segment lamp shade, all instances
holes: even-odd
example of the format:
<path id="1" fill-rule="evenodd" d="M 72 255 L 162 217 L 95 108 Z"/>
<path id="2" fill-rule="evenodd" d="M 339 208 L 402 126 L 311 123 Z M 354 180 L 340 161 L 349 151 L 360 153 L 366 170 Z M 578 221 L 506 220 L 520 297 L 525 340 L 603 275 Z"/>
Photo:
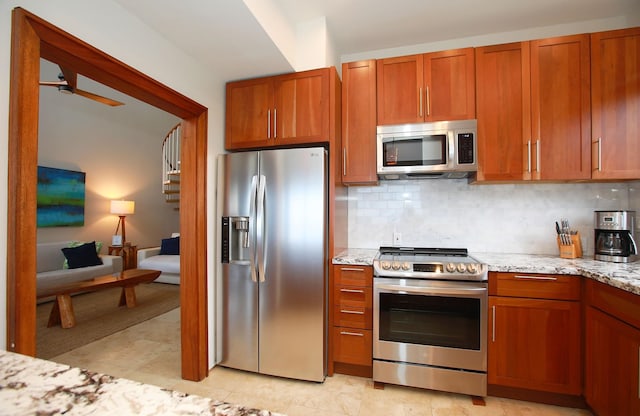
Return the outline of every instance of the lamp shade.
<path id="1" fill-rule="evenodd" d="M 115 200 L 111 200 L 110 212 L 111 214 L 120 215 L 127 215 L 134 214 L 135 208 L 135 201 Z"/>

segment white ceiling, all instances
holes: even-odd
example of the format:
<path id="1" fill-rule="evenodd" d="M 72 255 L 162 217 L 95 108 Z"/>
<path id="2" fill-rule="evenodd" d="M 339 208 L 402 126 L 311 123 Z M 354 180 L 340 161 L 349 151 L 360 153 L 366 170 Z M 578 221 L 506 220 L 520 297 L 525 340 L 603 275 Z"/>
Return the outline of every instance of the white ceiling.
<path id="1" fill-rule="evenodd" d="M 640 14 L 640 0 L 444 0 L 254 0 L 271 7 L 287 19 L 292 27 L 325 16 L 328 33 L 333 40 L 339 56 L 383 49 L 449 40 L 454 39 L 621 16 L 631 12 Z M 216 73 L 225 81 L 292 71 L 291 66 L 247 7 L 245 1 L 235 0 L 115 0 L 124 8 Z"/>

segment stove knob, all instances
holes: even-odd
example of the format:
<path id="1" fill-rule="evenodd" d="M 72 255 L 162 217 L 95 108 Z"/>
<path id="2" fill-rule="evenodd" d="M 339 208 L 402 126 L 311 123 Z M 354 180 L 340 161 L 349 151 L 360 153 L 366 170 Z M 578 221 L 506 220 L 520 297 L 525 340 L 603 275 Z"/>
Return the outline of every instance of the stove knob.
<path id="1" fill-rule="evenodd" d="M 386 261 L 382 261 L 384 262 L 381 262 L 381 266 L 384 270 L 388 270 L 391 266 L 390 262 Z"/>
<path id="2" fill-rule="evenodd" d="M 464 273 L 466 271 L 466 267 L 464 263 L 459 263 L 456 268 L 459 273 Z"/>
<path id="3" fill-rule="evenodd" d="M 403 264 L 402 262 L 402 269 L 406 271 L 410 270 L 411 266 L 408 262 L 404 262 Z"/>
<path id="4" fill-rule="evenodd" d="M 466 267 L 468 272 L 474 274 L 478 272 L 478 265 L 474 263 L 468 263 Z"/>
<path id="5" fill-rule="evenodd" d="M 401 267 L 399 262 L 395 261 L 394 261 L 392 265 L 392 268 L 395 270 L 399 270 L 400 268 Z"/>
<path id="6" fill-rule="evenodd" d="M 454 264 L 452 263 L 447 263 L 445 267 L 446 271 L 450 273 L 451 273 L 455 272 L 456 268 Z"/>

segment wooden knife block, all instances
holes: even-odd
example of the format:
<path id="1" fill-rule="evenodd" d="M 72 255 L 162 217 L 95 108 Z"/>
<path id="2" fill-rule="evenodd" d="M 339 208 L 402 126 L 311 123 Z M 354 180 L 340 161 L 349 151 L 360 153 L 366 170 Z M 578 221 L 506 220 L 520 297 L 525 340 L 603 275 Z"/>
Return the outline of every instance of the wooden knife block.
<path id="1" fill-rule="evenodd" d="M 580 234 L 579 233 L 570 235 L 572 244 L 568 245 L 562 244 L 561 240 L 559 236 L 557 238 L 557 242 L 561 258 L 573 259 L 582 257 L 582 251 Z"/>

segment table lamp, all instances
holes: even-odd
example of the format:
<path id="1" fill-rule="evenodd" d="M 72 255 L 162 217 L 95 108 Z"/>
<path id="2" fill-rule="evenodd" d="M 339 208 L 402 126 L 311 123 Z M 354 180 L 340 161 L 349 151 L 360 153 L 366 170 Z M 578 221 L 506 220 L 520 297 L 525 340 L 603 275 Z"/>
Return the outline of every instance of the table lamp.
<path id="1" fill-rule="evenodd" d="M 114 235 L 112 239 L 112 245 L 117 246 L 122 246 L 126 244 L 126 240 L 125 219 L 126 215 L 134 214 L 135 208 L 135 201 L 115 200 L 111 200 L 110 213 L 114 214 L 119 216 L 118 224 Z M 121 226 L 122 232 L 121 237 L 117 234 Z"/>

